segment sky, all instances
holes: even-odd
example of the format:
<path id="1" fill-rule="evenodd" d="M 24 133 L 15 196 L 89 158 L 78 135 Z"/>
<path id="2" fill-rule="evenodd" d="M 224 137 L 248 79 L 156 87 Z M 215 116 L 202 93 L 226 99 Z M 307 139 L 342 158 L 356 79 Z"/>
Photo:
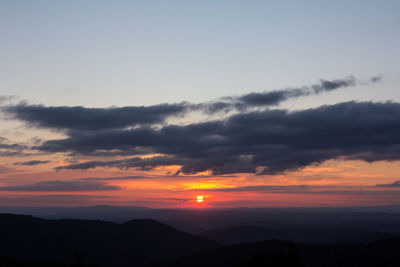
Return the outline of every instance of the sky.
<path id="1" fill-rule="evenodd" d="M 133 1 L 4 1 L 0 2 L 0 169 L 0 206 L 74 206 L 107 205 L 140 206 L 159 208 L 201 208 L 344 206 L 400 205 L 400 68 L 399 1 Z M 205 196 L 202 203 L 195 202 L 198 195 Z"/>

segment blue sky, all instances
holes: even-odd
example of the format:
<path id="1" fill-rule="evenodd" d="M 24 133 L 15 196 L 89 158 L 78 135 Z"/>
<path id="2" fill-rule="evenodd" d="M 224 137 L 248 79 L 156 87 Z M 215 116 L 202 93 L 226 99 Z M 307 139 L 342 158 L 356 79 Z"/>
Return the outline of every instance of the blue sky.
<path id="1" fill-rule="evenodd" d="M 198 102 L 229 95 L 238 95 L 254 91 L 272 90 L 286 87 L 312 84 L 319 79 L 333 79 L 353 75 L 360 79 L 379 74 L 384 75 L 384 81 L 380 86 L 366 87 L 345 93 L 332 94 L 327 99 L 313 98 L 302 101 L 301 107 L 326 101 L 336 102 L 347 99 L 400 100 L 400 94 L 397 86 L 399 82 L 400 42 L 399 28 L 400 22 L 400 1 L 43 1 L 1 1 L 0 6 L 1 39 L 0 44 L 0 90 L 3 95 L 15 95 L 30 102 L 51 105 L 80 105 L 101 107 L 108 106 L 141 105 L 185 101 Z"/>

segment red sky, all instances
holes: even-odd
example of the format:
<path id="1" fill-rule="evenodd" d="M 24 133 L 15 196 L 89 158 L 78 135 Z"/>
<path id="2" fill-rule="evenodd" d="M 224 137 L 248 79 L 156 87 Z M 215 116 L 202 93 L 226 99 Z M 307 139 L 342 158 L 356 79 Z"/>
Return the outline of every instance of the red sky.
<path id="1" fill-rule="evenodd" d="M 173 175 L 179 166 L 164 167 L 155 169 L 151 171 L 130 170 L 120 170 L 116 168 L 100 168 L 93 170 L 66 170 L 54 171 L 53 168 L 63 163 L 57 162 L 35 166 L 15 166 L 11 164 L 18 158 L 9 158 L 9 162 L 3 161 L 2 177 L 0 186 L 22 186 L 45 181 L 90 181 L 119 187 L 111 190 L 84 190 L 78 188 L 70 191 L 61 189 L 65 184 L 52 189 L 22 189 L 18 191 L 14 189 L 2 191 L 0 199 L 1 206 L 83 206 L 104 204 L 111 205 L 136 206 L 144 206 L 158 208 L 217 208 L 250 207 L 341 206 L 368 206 L 400 204 L 400 188 L 393 187 L 375 186 L 379 184 L 390 184 L 396 181 L 396 176 L 400 171 L 400 165 L 396 162 L 385 162 L 367 163 L 360 161 L 353 161 L 331 160 L 319 165 L 307 167 L 301 170 L 288 173 L 284 175 L 259 175 L 241 174 L 214 176 L 207 172 L 194 175 Z M 205 196 L 205 201 L 200 204 L 195 201 L 197 195 Z"/>

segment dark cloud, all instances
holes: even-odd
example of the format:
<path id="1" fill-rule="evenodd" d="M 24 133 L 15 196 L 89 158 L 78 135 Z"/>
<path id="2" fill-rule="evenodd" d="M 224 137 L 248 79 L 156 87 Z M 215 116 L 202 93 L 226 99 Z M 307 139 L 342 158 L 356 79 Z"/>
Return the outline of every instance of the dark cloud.
<path id="1" fill-rule="evenodd" d="M 356 79 L 352 76 L 344 79 L 339 79 L 330 81 L 326 80 L 321 80 L 319 84 L 315 84 L 308 87 L 297 88 L 291 89 L 278 90 L 269 92 L 256 93 L 252 93 L 242 96 L 237 99 L 239 103 L 236 103 L 237 106 L 241 108 L 251 106 L 275 106 L 289 99 L 296 98 L 303 96 L 308 96 L 314 94 L 318 94 L 326 91 L 330 91 L 342 88 L 356 85 Z"/>
<path id="2" fill-rule="evenodd" d="M 24 150 L 28 149 L 28 146 L 27 146 L 23 144 L 14 143 L 10 142 L 7 138 L 1 137 L 0 138 L 0 156 L 7 157 L 15 156 L 24 155 Z"/>
<path id="3" fill-rule="evenodd" d="M 387 184 L 378 184 L 375 186 L 380 187 L 387 187 L 400 188 L 400 180 L 394 182 L 393 183 Z"/>
<path id="4" fill-rule="evenodd" d="M 129 127 L 158 124 L 163 123 L 167 117 L 183 115 L 191 111 L 202 111 L 208 114 L 212 114 L 218 112 L 223 111 L 227 112 L 233 110 L 242 112 L 250 108 L 264 108 L 272 106 L 276 106 L 289 99 L 321 93 L 355 85 L 357 80 L 351 76 L 345 79 L 327 80 L 321 80 L 320 83 L 299 88 L 286 89 L 257 93 L 252 93 L 237 97 L 230 96 L 222 98 L 218 101 L 214 101 L 197 104 L 183 102 L 176 104 L 162 104 L 150 106 L 135 106 L 108 108 L 89 108 L 78 106 L 73 107 L 63 106 L 55 106 L 31 105 L 24 103 L 2 107 L 2 112 L 6 114 L 10 118 L 21 120 L 35 126 L 68 131 L 88 131 L 122 129 Z M 376 82 L 381 79 L 378 77 L 372 77 L 370 82 Z"/>
<path id="5" fill-rule="evenodd" d="M 299 88 L 294 88 L 261 92 L 255 92 L 243 95 L 239 97 L 227 97 L 221 98 L 221 101 L 212 102 L 200 104 L 196 106 L 192 106 L 192 109 L 201 109 L 210 114 L 221 111 L 225 111 L 225 112 L 233 110 L 244 111 L 249 108 L 259 107 L 265 107 L 276 106 L 287 100 L 300 97 L 318 94 L 324 92 L 336 90 L 342 88 L 356 86 L 356 80 L 353 76 L 349 76 L 348 78 L 332 80 L 325 80 L 321 79 L 319 83 L 310 86 L 306 86 Z M 381 77 L 372 77 L 369 82 L 377 82 L 381 80 Z"/>
<path id="6" fill-rule="evenodd" d="M 89 161 L 82 163 L 73 164 L 65 166 L 57 167 L 58 170 L 63 169 L 87 169 L 99 167 L 116 167 L 121 169 L 138 168 L 143 170 L 147 170 L 152 169 L 159 166 L 172 165 L 177 165 L 182 163 L 179 160 L 172 157 L 168 157 L 158 156 L 160 157 L 147 158 L 143 159 L 138 157 L 122 160 L 104 161 Z"/>
<path id="7" fill-rule="evenodd" d="M 15 191 L 38 192 L 59 192 L 92 191 L 117 190 L 118 190 L 122 187 L 109 185 L 99 182 L 75 181 L 44 181 L 42 182 L 34 183 L 34 184 L 14 186 L 1 186 L 0 191 Z"/>
<path id="8" fill-rule="evenodd" d="M 282 102 L 286 101 L 290 98 L 296 98 L 302 96 L 306 96 L 311 94 L 307 87 L 303 89 L 298 89 L 278 90 L 270 92 L 256 93 L 252 93 L 239 97 L 238 99 L 242 104 L 244 106 L 273 106 L 278 105 Z"/>
<path id="9" fill-rule="evenodd" d="M 99 108 L 71 107 L 49 107 L 25 104 L 3 107 L 2 111 L 10 116 L 40 127 L 51 128 L 65 131 L 67 138 L 40 142 L 31 148 L 43 152 L 65 152 L 75 156 L 97 156 L 106 157 L 123 156 L 118 159 L 100 160 L 92 160 L 58 167 L 57 169 L 87 169 L 99 167 L 114 167 L 122 169 L 135 168 L 146 170 L 168 165 L 180 165 L 181 169 L 175 175 L 185 175 L 208 171 L 215 175 L 220 175 L 237 173 L 278 174 L 337 158 L 356 159 L 372 162 L 380 160 L 398 160 L 400 156 L 400 104 L 396 103 L 349 102 L 294 112 L 286 110 L 270 110 L 266 107 L 277 105 L 286 100 L 352 86 L 356 85 L 356 79 L 351 76 L 345 79 L 329 80 L 322 80 L 317 84 L 304 87 L 249 94 L 238 97 L 224 97 L 220 101 L 195 104 L 186 103 L 174 104 L 163 104 L 145 107 Z M 211 114 L 220 111 L 230 111 L 234 109 L 235 113 L 223 119 L 185 125 L 169 125 L 161 124 L 170 116 L 183 115 L 190 111 L 201 110 Z M 3 142 L 0 138 L 0 151 L 21 153 L 22 149 L 19 145 Z M 378 82 L 381 77 L 372 77 L 369 82 Z"/>
<path id="10" fill-rule="evenodd" d="M 354 77 L 352 76 L 349 77 L 345 79 L 339 79 L 330 81 L 326 80 L 321 80 L 320 84 L 311 86 L 315 93 L 317 93 L 317 94 L 324 91 L 330 91 L 338 89 L 344 87 L 354 86 L 356 85 L 356 81 Z"/>
<path id="11" fill-rule="evenodd" d="M 2 111 L 7 114 L 12 118 L 22 120 L 39 127 L 51 128 L 59 130 L 90 130 L 119 129 L 139 125 L 151 124 L 164 122 L 165 118 L 183 113 L 187 110 L 187 103 L 173 104 L 163 104 L 151 106 L 138 106 L 115 108 L 89 108 L 78 106 L 72 107 L 64 106 L 48 107 L 41 105 L 29 105 L 25 103 L 16 105 L 3 107 Z"/>
<path id="12" fill-rule="evenodd" d="M 14 165 L 29 166 L 44 164 L 51 162 L 52 161 L 46 160 L 45 161 L 39 160 L 31 160 L 33 161 L 18 162 L 14 163 Z"/>
<path id="13" fill-rule="evenodd" d="M 346 102 L 302 111 L 290 112 L 286 110 L 267 110 L 233 115 L 224 120 L 204 122 L 187 125 L 169 125 L 156 129 L 144 127 L 126 130 L 110 130 L 94 132 L 73 132 L 66 139 L 46 141 L 35 149 L 53 152 L 71 152 L 91 155 L 99 150 L 121 150 L 144 147 L 153 153 L 162 154 L 161 156 L 142 158 L 135 156 L 128 159 L 105 161 L 91 161 L 60 167 L 60 169 L 85 169 L 99 167 L 136 168 L 147 169 L 167 165 L 181 165 L 181 174 L 192 174 L 208 170 L 217 175 L 237 173 L 277 174 L 299 169 L 312 164 L 318 164 L 329 159 L 342 158 L 363 160 L 369 162 L 384 160 L 400 160 L 400 103 Z"/>
<path id="14" fill-rule="evenodd" d="M 204 103 L 192 106 L 192 110 L 201 110 L 205 112 L 207 114 L 212 114 L 223 111 L 228 112 L 234 109 L 239 110 L 243 110 L 247 108 L 241 103 L 234 103 L 232 97 L 229 98 L 225 100 L 229 100 L 225 102 L 223 101 L 219 101 Z"/>

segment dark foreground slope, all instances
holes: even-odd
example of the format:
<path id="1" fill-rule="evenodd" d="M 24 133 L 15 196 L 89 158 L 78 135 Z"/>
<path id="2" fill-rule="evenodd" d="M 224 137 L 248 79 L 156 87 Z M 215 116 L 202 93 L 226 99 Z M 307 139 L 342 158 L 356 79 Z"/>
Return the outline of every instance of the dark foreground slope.
<path id="1" fill-rule="evenodd" d="M 152 220 L 135 220 L 120 224 L 101 221 L 66 220 L 53 220 L 41 219 L 23 215 L 0 214 L 0 256 L 5 255 L 34 260 L 74 261 L 78 258 L 83 258 L 86 262 L 90 261 L 101 265 L 114 266 L 142 266 L 146 264 L 161 261 L 207 249 L 218 247 L 217 242 L 178 231 L 171 227 Z"/>
<path id="2" fill-rule="evenodd" d="M 252 243 L 241 244 L 223 247 L 183 257 L 179 259 L 172 260 L 155 266 L 172 267 L 201 267 L 205 266 L 210 267 L 265 267 L 269 266 L 278 267 L 351 267 L 359 266 L 366 267 L 400 267 L 400 237 L 394 237 L 377 242 L 366 244 L 338 244 L 334 245 L 324 244 L 297 244 L 285 241 L 274 240 Z"/>

